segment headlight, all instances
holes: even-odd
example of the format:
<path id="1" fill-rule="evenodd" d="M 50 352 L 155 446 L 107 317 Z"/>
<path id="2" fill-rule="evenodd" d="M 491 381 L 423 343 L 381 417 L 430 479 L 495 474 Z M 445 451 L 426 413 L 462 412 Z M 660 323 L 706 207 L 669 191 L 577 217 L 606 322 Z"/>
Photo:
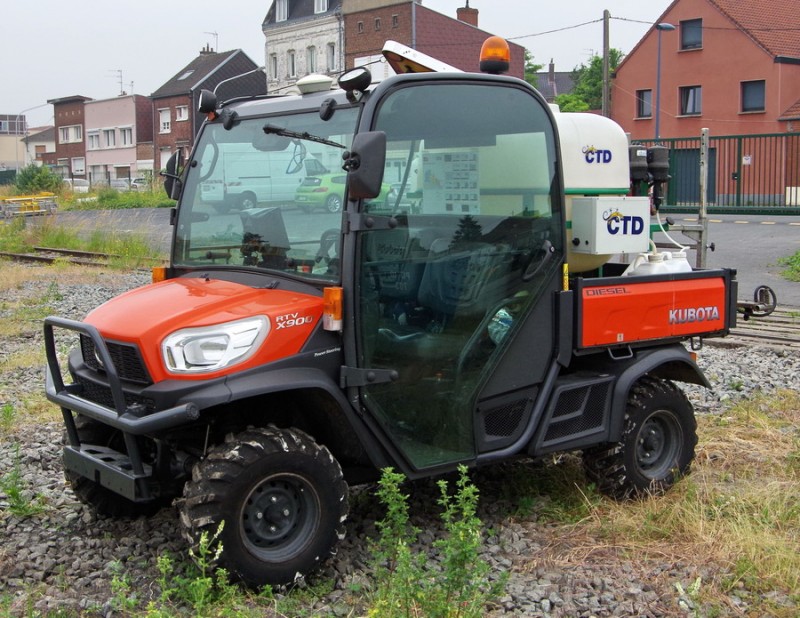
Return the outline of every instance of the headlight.
<path id="1" fill-rule="evenodd" d="M 215 371 L 245 360 L 254 354 L 269 333 L 269 322 L 264 316 L 255 317 L 217 325 L 179 330 L 167 337 L 162 344 L 162 350 L 164 361 L 169 371 L 179 373 L 194 373 Z"/>

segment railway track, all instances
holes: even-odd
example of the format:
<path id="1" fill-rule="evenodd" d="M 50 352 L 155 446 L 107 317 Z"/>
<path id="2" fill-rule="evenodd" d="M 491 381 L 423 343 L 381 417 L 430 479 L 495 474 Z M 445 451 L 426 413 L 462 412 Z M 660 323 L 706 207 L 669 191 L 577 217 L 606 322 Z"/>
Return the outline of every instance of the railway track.
<path id="1" fill-rule="evenodd" d="M 85 266 L 102 267 L 108 266 L 113 259 L 118 256 L 102 253 L 67 249 L 43 247 L 34 247 L 33 252 L 27 253 L 0 252 L 0 256 L 20 262 L 52 264 L 58 261 Z M 162 263 L 160 260 L 155 259 L 141 258 L 154 264 Z"/>
<path id="2" fill-rule="evenodd" d="M 708 344 L 730 347 L 759 345 L 800 351 L 800 310 L 783 308 L 779 306 L 769 315 L 762 317 L 751 316 L 748 320 L 744 320 L 740 312 L 737 321 L 737 325 L 726 338 L 706 339 Z M 18 261 L 51 264 L 59 260 L 78 265 L 100 267 L 108 266 L 110 261 L 114 256 L 102 253 L 35 246 L 33 253 L 18 253 L 0 252 L 0 256 Z"/>
<path id="3" fill-rule="evenodd" d="M 779 348 L 787 348 L 800 351 L 800 310 L 796 309 L 783 308 L 779 306 L 770 314 L 763 317 L 752 317 L 748 320 L 742 319 L 742 314 L 738 316 L 737 325 L 725 339 L 712 340 L 721 345 L 760 345 Z"/>

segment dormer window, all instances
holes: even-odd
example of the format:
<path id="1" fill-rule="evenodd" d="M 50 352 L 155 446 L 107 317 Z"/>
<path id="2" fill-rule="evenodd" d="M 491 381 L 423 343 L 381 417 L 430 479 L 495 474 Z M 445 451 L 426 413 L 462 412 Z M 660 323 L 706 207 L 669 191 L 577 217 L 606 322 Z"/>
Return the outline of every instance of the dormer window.
<path id="1" fill-rule="evenodd" d="M 327 12 L 328 8 L 328 0 L 315 0 L 315 6 L 314 10 L 315 14 Z"/>
<path id="2" fill-rule="evenodd" d="M 288 20 L 288 0 L 276 0 L 276 22 L 280 22 Z"/>

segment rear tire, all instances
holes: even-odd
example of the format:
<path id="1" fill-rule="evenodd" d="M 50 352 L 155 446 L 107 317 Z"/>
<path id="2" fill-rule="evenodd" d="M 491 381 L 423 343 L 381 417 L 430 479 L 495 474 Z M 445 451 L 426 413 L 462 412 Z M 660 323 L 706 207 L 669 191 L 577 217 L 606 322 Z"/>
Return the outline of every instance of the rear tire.
<path id="1" fill-rule="evenodd" d="M 153 515 L 170 502 L 166 498 L 154 500 L 146 503 L 134 502 L 89 479 L 69 470 L 64 470 L 65 477 L 79 501 L 90 507 L 98 514 L 114 518 L 134 518 L 140 516 L 149 516 Z M 80 440 L 84 443 L 105 446 L 123 452 L 125 451 L 122 435 L 119 431 L 97 421 L 81 415 L 76 415 L 76 426 Z"/>
<path id="2" fill-rule="evenodd" d="M 231 437 L 210 451 L 207 457 L 194 468 L 191 482 L 187 483 L 179 508 L 184 537 L 195 546 L 203 532 L 213 535 L 224 520 L 225 525 L 219 539 L 223 548 L 220 560 L 233 577 L 253 586 L 287 584 L 318 567 L 344 533 L 343 523 L 348 513 L 347 488 L 340 466 L 327 449 L 298 429 L 253 428 Z"/>
<path id="3" fill-rule="evenodd" d="M 326 199 L 325 205 L 326 209 L 331 213 L 339 213 L 342 209 L 342 199 L 339 195 L 333 194 Z"/>
<path id="4" fill-rule="evenodd" d="M 255 194 L 251 192 L 245 192 L 239 197 L 238 202 L 238 207 L 243 210 L 254 208 L 258 206 L 257 198 Z"/>
<path id="5" fill-rule="evenodd" d="M 599 491 L 617 499 L 663 494 L 681 477 L 687 474 L 694 458 L 697 441 L 697 427 L 692 406 L 682 391 L 671 382 L 643 376 L 632 388 L 628 399 L 621 440 L 617 443 L 609 443 L 584 451 L 583 462 L 587 477 L 597 485 Z"/>

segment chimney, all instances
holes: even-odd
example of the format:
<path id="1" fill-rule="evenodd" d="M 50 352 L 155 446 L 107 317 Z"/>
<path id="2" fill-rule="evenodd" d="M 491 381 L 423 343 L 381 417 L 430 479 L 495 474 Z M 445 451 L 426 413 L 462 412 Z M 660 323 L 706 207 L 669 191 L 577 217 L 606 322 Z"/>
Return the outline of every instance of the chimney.
<path id="1" fill-rule="evenodd" d="M 470 8 L 469 5 L 469 0 L 466 0 L 466 6 L 457 8 L 457 18 L 458 20 L 478 28 L 478 9 Z"/>
<path id="2" fill-rule="evenodd" d="M 210 44 L 206 44 L 206 46 L 200 50 L 199 54 L 202 55 L 207 55 L 215 53 L 213 49 L 210 46 Z"/>

